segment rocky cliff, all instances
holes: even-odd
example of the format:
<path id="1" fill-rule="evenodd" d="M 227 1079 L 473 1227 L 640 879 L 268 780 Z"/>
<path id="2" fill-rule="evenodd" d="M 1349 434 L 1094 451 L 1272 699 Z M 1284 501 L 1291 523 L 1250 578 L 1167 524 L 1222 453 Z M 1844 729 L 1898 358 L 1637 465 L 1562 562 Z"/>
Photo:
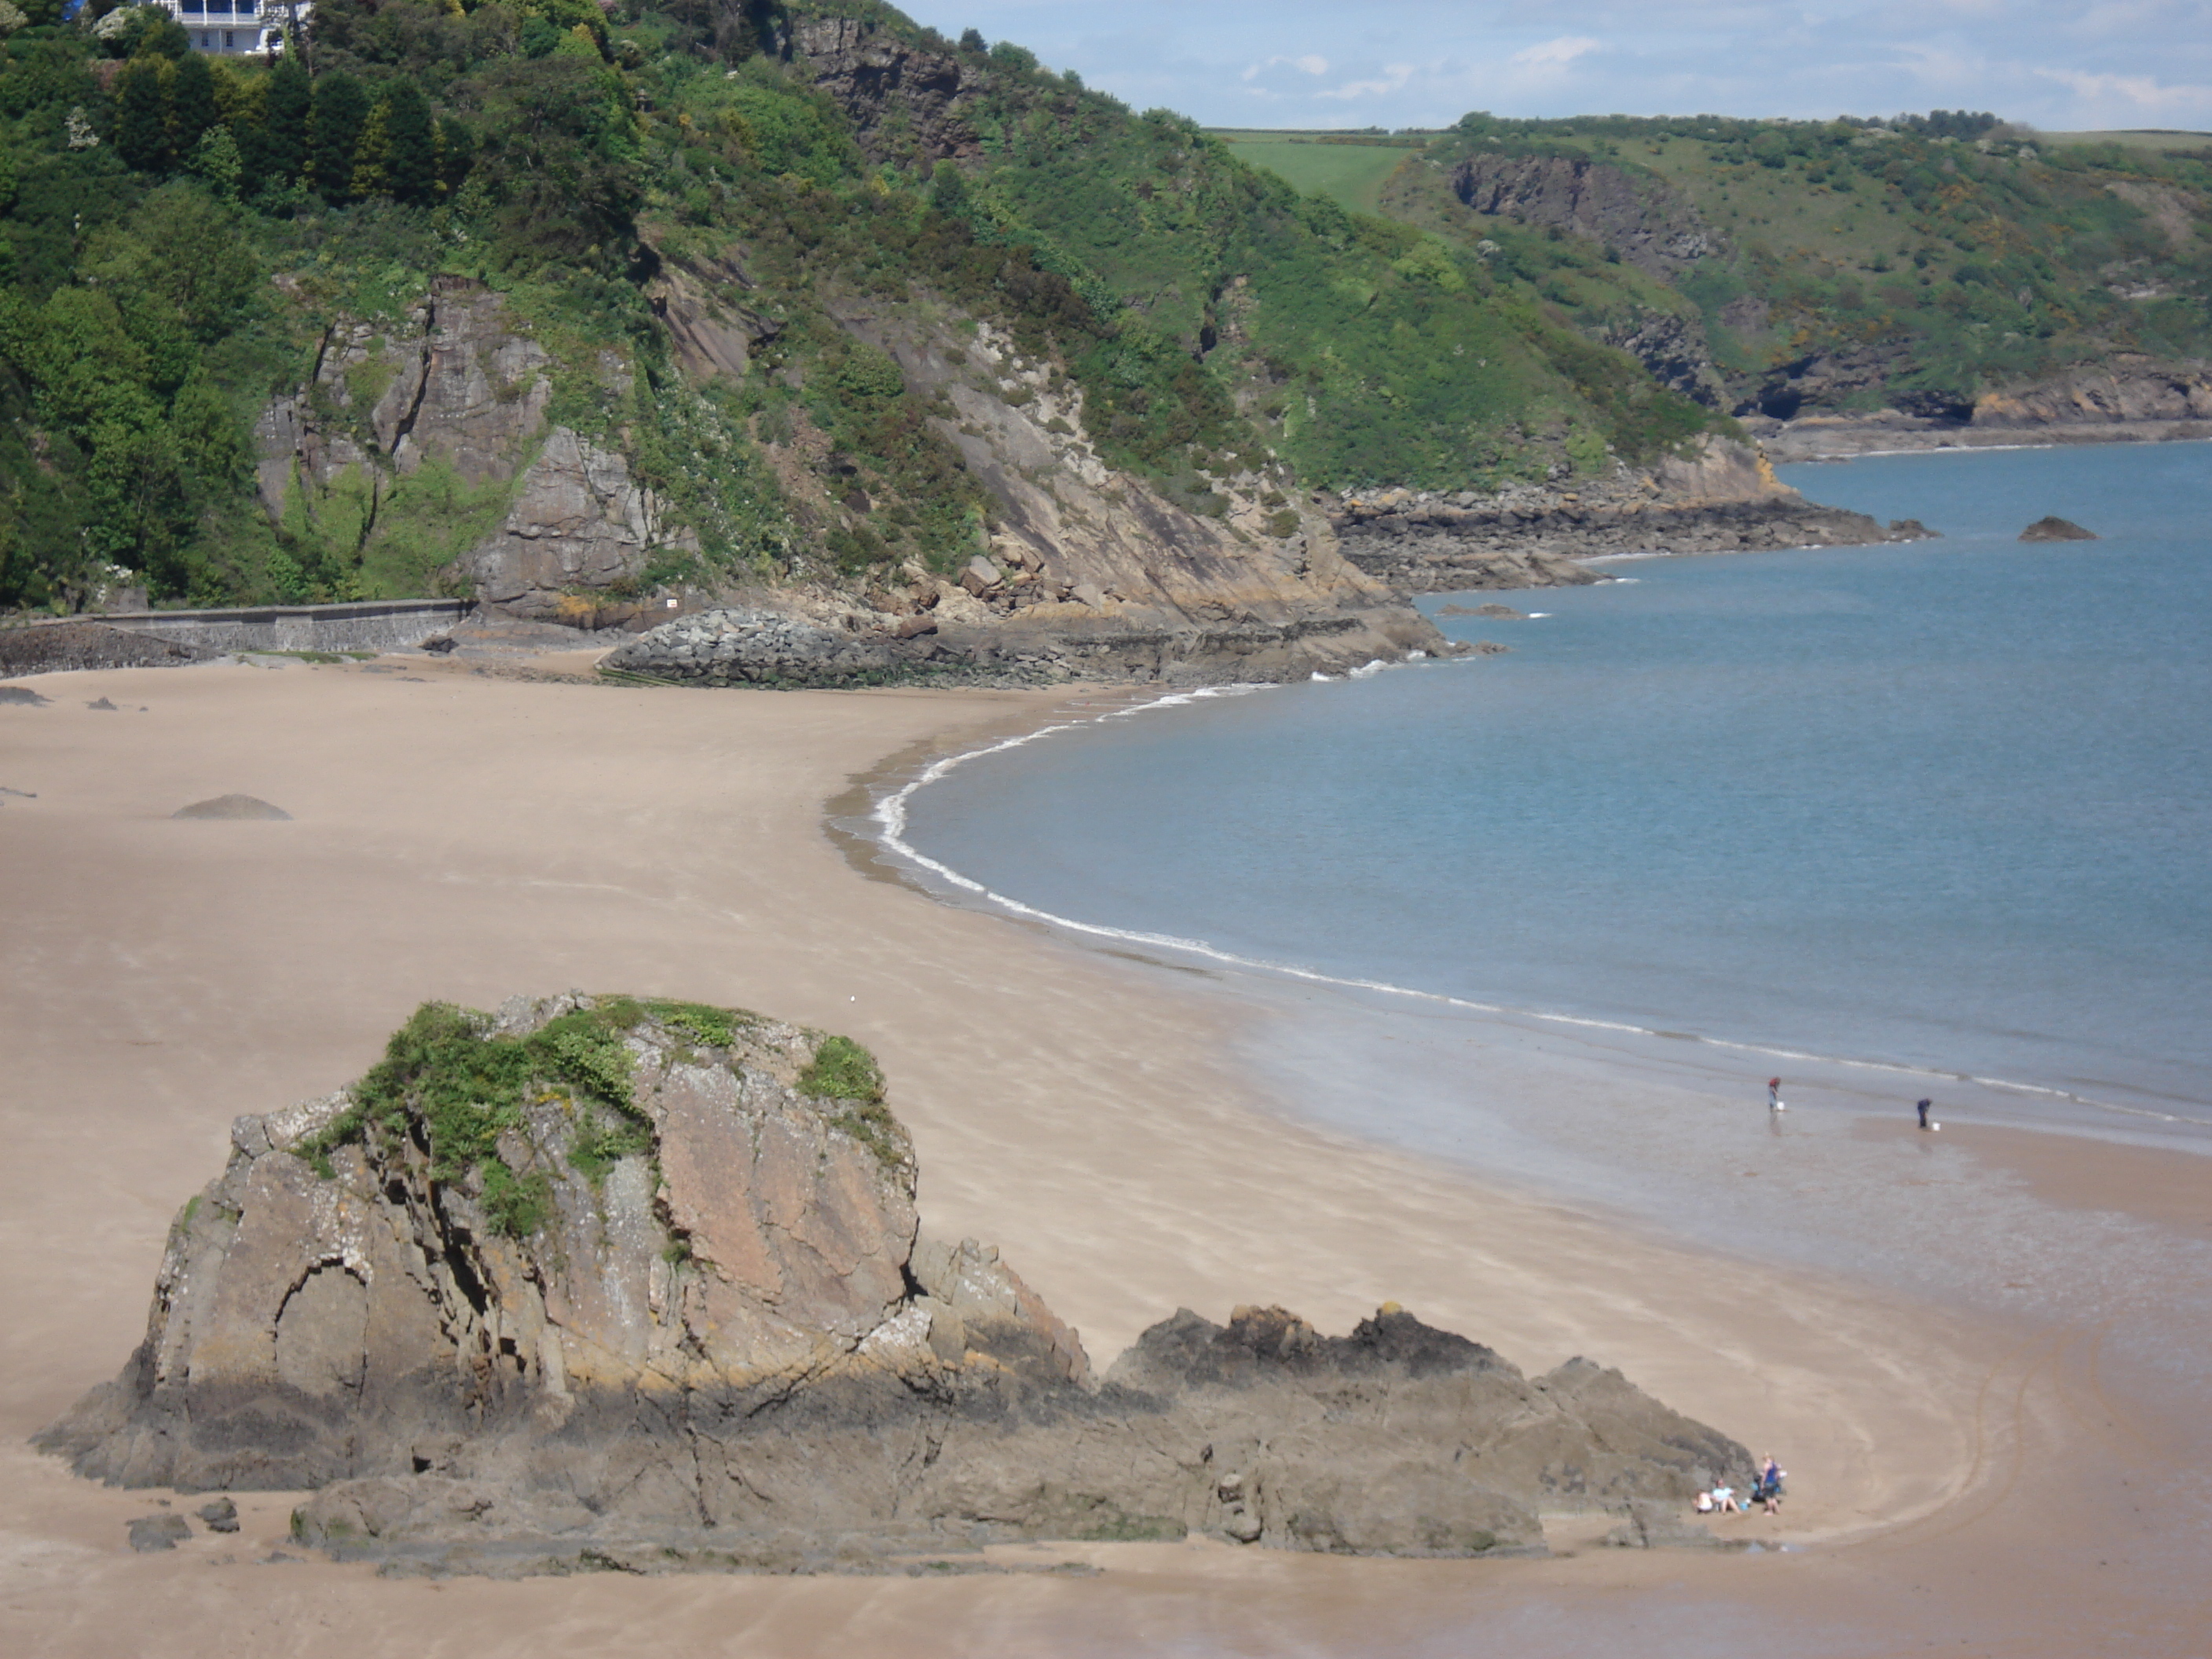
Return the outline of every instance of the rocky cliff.
<path id="1" fill-rule="evenodd" d="M 1935 533 L 1914 520 L 1881 523 L 1863 514 L 1818 506 L 1779 481 L 1764 455 L 1743 444 L 1709 437 L 1692 452 L 1644 471 L 1620 470 L 1613 478 L 1577 483 L 1574 487 L 1523 485 L 1491 495 L 1468 492 L 1448 495 L 1396 489 L 1336 501 L 1334 513 L 1346 557 L 1363 569 L 1407 592 L 1562 586 L 1599 580 L 1574 559 L 1642 553 L 1710 553 L 1814 545 L 1856 545 L 1923 538 Z"/>
<path id="2" fill-rule="evenodd" d="M 1474 211 L 1572 233 L 1613 248 L 1623 260 L 1669 280 L 1726 247 L 1723 240 L 1698 214 L 1694 205 L 1657 179 L 1577 155 L 1506 155 L 1478 151 L 1462 161 L 1451 175 L 1451 186 L 1461 201 Z"/>
<path id="3" fill-rule="evenodd" d="M 1213 478 L 1218 510 L 1203 515 L 1103 461 L 1091 434 L 1084 392 L 1048 357 L 1027 355 L 996 325 L 930 317 L 921 307 L 846 303 L 837 322 L 895 363 L 908 390 L 938 411 L 929 422 L 993 503 L 987 545 L 955 574 L 938 576 L 914 563 L 853 589 L 749 594 L 738 605 L 663 624 L 607 659 L 611 670 L 687 682 L 797 685 L 952 677 L 1012 684 L 1079 678 L 1186 681 L 1296 679 L 1420 652 L 1447 655 L 1454 648 L 1387 587 L 1342 556 L 1326 514 L 1290 503 L 1280 469 L 1228 471 Z M 874 506 L 860 495 L 834 497 L 815 476 L 789 465 L 780 470 L 799 520 L 827 528 L 863 526 Z"/>
<path id="4" fill-rule="evenodd" d="M 506 297 L 466 277 L 441 276 L 395 327 L 340 319 L 324 331 L 306 385 L 268 404 L 256 427 L 259 496 L 271 520 L 307 535 L 351 542 L 353 553 L 370 557 L 431 483 L 422 476 L 427 463 L 441 471 L 430 550 L 412 575 L 489 600 L 521 617 L 557 617 L 563 595 L 635 583 L 658 552 L 696 552 L 696 536 L 633 480 L 624 456 L 548 419 L 553 375 L 562 366 L 510 315 Z M 617 394 L 626 384 L 628 367 L 610 354 L 587 368 Z M 455 501 L 450 482 L 468 499 Z"/>
<path id="5" fill-rule="evenodd" d="M 2081 367 L 2047 379 L 2016 383 L 1983 392 L 1971 402 L 1959 401 L 1932 407 L 1920 403 L 1849 415 L 1812 414 L 1788 421 L 1750 422 L 1769 451 L 1784 461 L 1844 455 L 1880 449 L 2048 443 L 2212 439 L 2212 364 L 2198 362 L 2172 362 L 2130 353 L 2098 365 Z"/>
<path id="6" fill-rule="evenodd" d="M 1746 1450 L 1581 1359 L 1532 1380 L 1487 1349 L 1388 1307 L 1346 1337 L 1326 1337 L 1281 1309 L 1241 1310 L 1223 1327 L 1185 1310 L 1152 1328 L 1097 1382 L 1078 1339 L 989 1248 L 918 1235 L 913 1152 L 865 1052 L 848 1042 L 729 1010 L 574 995 L 506 1004 L 496 1018 L 428 1006 L 353 1091 L 235 1124 L 229 1168 L 179 1215 L 159 1270 L 146 1340 L 124 1371 L 40 1437 L 86 1474 L 131 1486 L 317 1490 L 295 1519 L 302 1540 L 412 1571 L 881 1569 L 1006 1539 L 1176 1537 L 1199 1529 L 1243 1543 L 1357 1553 L 1470 1554 L 1541 1548 L 1537 1509 L 1626 1510 L 1635 1500 L 1678 1501 L 1721 1474 L 1746 1482 Z"/>

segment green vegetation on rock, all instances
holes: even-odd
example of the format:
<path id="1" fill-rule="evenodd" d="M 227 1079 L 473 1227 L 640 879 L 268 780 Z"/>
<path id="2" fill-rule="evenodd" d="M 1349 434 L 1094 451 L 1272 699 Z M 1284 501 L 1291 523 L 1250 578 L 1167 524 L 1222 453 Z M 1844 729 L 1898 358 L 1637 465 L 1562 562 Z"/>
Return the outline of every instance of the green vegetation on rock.
<path id="1" fill-rule="evenodd" d="M 651 1131 L 635 1105 L 624 1034 L 647 1015 L 641 1004 L 613 998 L 565 1013 L 520 1039 L 495 1034 L 489 1016 L 444 1003 L 424 1004 L 390 1040 L 384 1056 L 354 1087 L 349 1108 L 295 1151 L 330 1179 L 331 1152 L 349 1144 L 395 1145 L 410 1136 L 423 1144 L 432 1180 L 447 1183 L 477 1182 L 482 1204 L 495 1231 L 517 1237 L 535 1231 L 549 1214 L 550 1182 L 542 1171 L 520 1176 L 498 1150 L 501 1135 L 520 1128 L 527 1103 L 549 1092 L 565 1097 L 588 1118 L 573 1162 L 595 1181 L 620 1155 L 651 1150 Z"/>
<path id="2" fill-rule="evenodd" d="M 830 1035 L 819 1039 L 813 1057 L 797 1079 L 800 1092 L 836 1104 L 841 1109 L 830 1121 L 861 1142 L 887 1167 L 897 1167 L 906 1158 L 896 1124 L 884 1100 L 885 1089 L 882 1073 L 872 1053 L 846 1036 Z"/>

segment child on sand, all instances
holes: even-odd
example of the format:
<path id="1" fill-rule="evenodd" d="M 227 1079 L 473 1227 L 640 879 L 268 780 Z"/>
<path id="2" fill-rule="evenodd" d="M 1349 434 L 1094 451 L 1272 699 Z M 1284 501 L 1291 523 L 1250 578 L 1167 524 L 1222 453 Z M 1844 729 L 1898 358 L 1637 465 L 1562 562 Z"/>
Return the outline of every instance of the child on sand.
<path id="1" fill-rule="evenodd" d="M 1769 1079 L 1768 1085 L 1770 1110 L 1786 1109 L 1779 1098 L 1779 1091 L 1781 1080 L 1778 1077 Z"/>

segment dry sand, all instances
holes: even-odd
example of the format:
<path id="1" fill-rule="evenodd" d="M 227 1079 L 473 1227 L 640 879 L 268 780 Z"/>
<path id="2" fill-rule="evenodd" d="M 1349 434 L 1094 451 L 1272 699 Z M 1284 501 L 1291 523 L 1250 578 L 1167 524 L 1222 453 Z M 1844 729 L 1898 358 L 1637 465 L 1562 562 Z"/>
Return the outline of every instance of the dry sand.
<path id="1" fill-rule="evenodd" d="M 2140 1460 L 2163 1430 L 2100 1374 L 2095 1328 L 1944 1317 L 1844 1282 L 1721 1257 L 1276 1117 L 1227 1060 L 1234 1006 L 1191 994 L 1180 979 L 857 874 L 822 829 L 823 805 L 886 756 L 955 747 L 1040 720 L 1056 701 L 1040 693 L 684 693 L 540 684 L 383 665 L 119 672 L 42 678 L 51 708 L 0 708 L 0 786 L 35 793 L 0 805 L 0 1620 L 6 1651 L 48 1655 L 359 1653 L 1463 1653 L 1470 1625 L 1516 1653 L 1689 1652 L 1741 1640 L 1791 1653 L 2081 1653 L 2118 1633 L 2150 1654 L 2200 1651 L 2212 1604 L 2166 1570 L 2159 1517 L 2087 1470 Z M 127 1553 L 121 1523 L 167 1496 L 96 1489 L 22 1444 L 137 1342 L 164 1231 L 179 1203 L 221 1167 L 230 1118 L 329 1090 L 357 1075 L 414 1005 L 578 987 L 725 1001 L 851 1033 L 878 1051 L 919 1148 L 926 1228 L 994 1241 L 1103 1360 L 1179 1304 L 1221 1318 L 1238 1302 L 1281 1302 L 1334 1331 L 1391 1298 L 1536 1370 L 1583 1352 L 1790 1467 L 1788 1513 L 1723 1524 L 1800 1550 L 1717 1558 L 1587 1551 L 1542 1563 L 1372 1563 L 1244 1552 L 1211 1543 L 999 1552 L 1006 1565 L 1105 1564 L 1096 1577 L 1020 1574 L 952 1580 L 392 1582 L 319 1562 L 261 1565 L 282 1544 L 286 1499 L 247 1499 L 246 1530 L 155 1557 Z M 232 791 L 276 803 L 294 822 L 175 822 L 179 805 Z"/>

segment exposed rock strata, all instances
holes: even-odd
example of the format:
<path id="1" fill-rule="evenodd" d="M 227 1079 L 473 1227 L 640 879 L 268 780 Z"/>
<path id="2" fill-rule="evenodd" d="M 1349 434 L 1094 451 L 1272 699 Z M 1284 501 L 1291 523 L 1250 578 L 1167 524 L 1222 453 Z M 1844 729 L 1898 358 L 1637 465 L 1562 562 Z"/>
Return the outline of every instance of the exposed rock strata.
<path id="1" fill-rule="evenodd" d="M 303 1540 L 410 1571 L 883 1570 L 1000 1540 L 1173 1537 L 1200 1530 L 1241 1542 L 1338 1553 L 1462 1555 L 1541 1548 L 1537 1511 L 1679 1503 L 1717 1477 L 1748 1480 L 1747 1453 L 1582 1359 L 1531 1380 L 1489 1350 L 1388 1307 L 1344 1338 L 1326 1337 L 1281 1309 L 1241 1310 L 1223 1327 L 1185 1310 L 1152 1328 L 1097 1382 L 1078 1339 L 988 1247 L 918 1238 L 911 1146 L 843 1049 L 839 1078 L 861 1098 L 823 1098 L 834 1039 L 749 1016 L 676 1005 L 572 998 L 510 1002 L 464 1054 L 536 1056 L 515 1085 L 492 1152 L 461 1158 L 431 1097 L 435 1073 L 402 1064 L 427 1038 L 400 1039 L 361 1104 L 342 1094 L 235 1124 L 229 1168 L 179 1216 L 159 1272 L 146 1340 L 124 1371 L 40 1438 L 86 1474 L 131 1486 L 318 1490 L 295 1522 Z"/>
<path id="2" fill-rule="evenodd" d="M 1623 260 L 1668 280 L 1725 247 L 1723 240 L 1688 200 L 1658 179 L 1579 156 L 1493 155 L 1479 151 L 1462 162 L 1451 174 L 1453 192 L 1473 211 L 1573 233 L 1615 249 Z"/>
<path id="3" fill-rule="evenodd" d="M 1411 592 L 1575 585 L 1601 580 L 1575 559 L 1643 553 L 1686 554 L 1820 545 L 1856 545 L 1923 538 L 1935 532 L 1912 520 L 1883 525 L 1865 514 L 1815 505 L 1777 479 L 1765 457 L 1740 444 L 1709 438 L 1692 455 L 1668 459 L 1646 474 L 1628 473 L 1571 488 L 1521 486 L 1490 496 L 1472 492 L 1447 496 L 1400 489 L 1345 500 L 1337 506 L 1337 531 L 1346 556 L 1368 573 Z"/>
<path id="4" fill-rule="evenodd" d="M 1421 653 L 1449 655 L 1453 647 L 1394 592 L 1343 556 L 1326 514 L 1291 506 L 1276 477 L 1246 472 L 1218 478 L 1219 515 L 1201 514 L 1103 462 L 1088 433 L 1083 392 L 1048 362 L 1025 358 L 1009 335 L 988 324 L 959 334 L 890 308 L 851 307 L 840 319 L 852 333 L 892 356 L 909 389 L 945 410 L 933 422 L 996 503 L 989 549 L 951 578 L 910 568 L 855 600 L 786 592 L 658 627 L 607 660 L 614 671 L 708 684 L 820 685 L 936 678 L 1019 684 L 1089 678 L 1217 682 L 1296 679 Z"/>

